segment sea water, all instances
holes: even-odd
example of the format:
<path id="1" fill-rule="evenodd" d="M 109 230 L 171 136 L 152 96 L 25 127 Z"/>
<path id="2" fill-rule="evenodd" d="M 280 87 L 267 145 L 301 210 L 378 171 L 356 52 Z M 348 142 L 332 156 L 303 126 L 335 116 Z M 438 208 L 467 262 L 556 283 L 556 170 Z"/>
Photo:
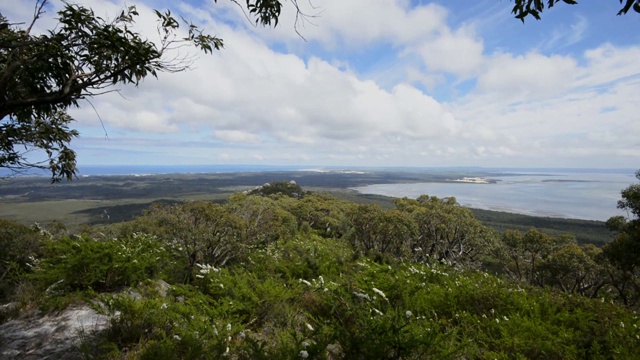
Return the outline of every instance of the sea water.
<path id="1" fill-rule="evenodd" d="M 416 198 L 424 194 L 440 197 L 454 197 L 461 205 L 482 209 L 518 213 L 529 215 L 594 220 L 606 220 L 612 216 L 620 215 L 627 216 L 627 213 L 617 208 L 621 190 L 637 182 L 632 171 L 594 171 L 581 172 L 541 171 L 511 172 L 507 175 L 496 173 L 496 176 L 485 176 L 485 178 L 495 180 L 495 183 L 483 184 L 456 182 L 435 183 L 379 184 L 353 188 L 362 193 L 398 197 Z"/>

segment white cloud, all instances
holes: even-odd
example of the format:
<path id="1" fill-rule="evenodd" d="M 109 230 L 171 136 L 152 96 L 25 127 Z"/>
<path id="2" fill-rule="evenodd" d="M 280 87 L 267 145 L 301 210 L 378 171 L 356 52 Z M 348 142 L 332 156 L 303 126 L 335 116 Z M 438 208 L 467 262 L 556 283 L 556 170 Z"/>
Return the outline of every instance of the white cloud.
<path id="1" fill-rule="evenodd" d="M 477 77 L 478 92 L 494 94 L 511 99 L 525 99 L 553 97 L 566 91 L 567 85 L 571 83 L 576 75 L 577 64 L 575 60 L 566 56 L 546 56 L 539 53 L 529 53 L 522 56 L 514 56 L 510 54 L 497 54 L 487 60 L 487 69 Z"/>
<path id="2" fill-rule="evenodd" d="M 255 143 L 260 141 L 260 137 L 254 134 L 239 130 L 215 130 L 214 133 L 214 137 L 223 141 L 235 143 Z"/>
<path id="3" fill-rule="evenodd" d="M 250 28 L 237 7 L 229 2 L 207 3 L 206 10 L 181 5 L 189 17 L 225 40 L 225 50 L 211 55 L 200 55 L 192 71 L 146 79 L 138 88 L 123 86 L 121 90 L 92 100 L 112 140 L 100 148 L 123 146 L 142 157 L 138 160 L 119 156 L 122 161 L 149 161 L 149 152 L 175 161 L 245 163 L 333 165 L 482 165 L 603 166 L 637 163 L 640 146 L 638 139 L 637 96 L 640 85 L 640 46 L 596 45 L 580 53 L 560 52 L 551 55 L 542 47 L 518 51 L 506 44 L 491 48 L 477 24 L 483 21 L 461 21 L 455 26 L 447 22 L 453 12 L 438 4 L 414 5 L 409 0 L 316 0 L 321 16 L 301 31 L 310 42 L 304 43 L 291 28 L 294 15 L 286 5 L 283 20 L 276 30 Z M 100 124 L 91 108 L 84 106 L 73 113 L 84 135 L 100 137 Z M 579 45 L 589 36 L 590 22 L 578 17 L 564 42 Z M 141 14 L 139 28 L 154 37 L 155 23 L 147 7 L 137 4 Z M 102 16 L 125 3 L 94 0 L 89 3 Z M 92 150 L 87 137 L 78 144 Z M 97 158 L 103 152 L 91 150 Z"/>
<path id="4" fill-rule="evenodd" d="M 307 20 L 299 19 L 298 30 L 305 39 L 319 42 L 329 47 L 346 46 L 353 48 L 361 48 L 372 43 L 381 41 L 406 44 L 419 40 L 445 26 L 447 10 L 443 7 L 434 3 L 420 4 L 416 6 L 405 0 L 314 0 L 310 2 L 299 1 L 301 11 L 308 15 Z M 256 36 L 274 41 L 286 41 L 300 44 L 300 37 L 293 31 L 296 15 L 293 6 L 284 6 L 278 28 L 266 30 L 252 27 L 240 8 L 231 3 L 220 2 L 207 7 L 211 13 L 228 19 L 230 13 L 239 24 L 251 30 Z"/>
<path id="5" fill-rule="evenodd" d="M 583 16 L 577 15 L 575 23 L 568 25 L 563 24 L 554 29 L 550 37 L 546 39 L 540 47 L 546 51 L 556 50 L 576 44 L 583 40 L 589 29 L 589 24 L 588 19 Z"/>
<path id="6" fill-rule="evenodd" d="M 423 41 L 413 50 L 419 53 L 429 70 L 434 71 L 440 71 L 452 73 L 460 77 L 468 77 L 476 72 L 483 62 L 483 46 L 482 41 L 476 39 L 471 29 L 466 28 L 462 28 L 454 32 L 448 30 L 432 38 Z"/>

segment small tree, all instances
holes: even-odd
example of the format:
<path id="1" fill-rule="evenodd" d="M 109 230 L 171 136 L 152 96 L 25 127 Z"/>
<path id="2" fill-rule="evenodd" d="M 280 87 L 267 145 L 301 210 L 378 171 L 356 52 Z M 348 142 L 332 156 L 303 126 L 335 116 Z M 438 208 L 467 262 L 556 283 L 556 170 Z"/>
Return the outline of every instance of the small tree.
<path id="1" fill-rule="evenodd" d="M 613 286 L 615 287 L 622 302 L 628 305 L 638 304 L 640 301 L 640 184 L 633 184 L 621 191 L 622 199 L 618 201 L 617 208 L 627 211 L 629 217 L 618 216 L 612 217 L 606 222 L 609 229 L 617 233 L 615 239 L 604 247 L 604 254 L 613 266 L 612 270 L 610 274 Z M 635 174 L 637 179 L 640 180 L 640 169 Z"/>
<path id="2" fill-rule="evenodd" d="M 438 198 L 434 196 L 422 195 L 416 200 L 404 198 L 395 200 L 396 208 L 411 215 L 417 225 L 417 235 L 411 245 L 414 260 L 427 262 L 434 260 L 466 266 L 475 266 L 481 263 L 483 257 L 489 250 L 495 246 L 495 234 L 476 219 L 470 209 L 460 206 L 454 197 Z"/>

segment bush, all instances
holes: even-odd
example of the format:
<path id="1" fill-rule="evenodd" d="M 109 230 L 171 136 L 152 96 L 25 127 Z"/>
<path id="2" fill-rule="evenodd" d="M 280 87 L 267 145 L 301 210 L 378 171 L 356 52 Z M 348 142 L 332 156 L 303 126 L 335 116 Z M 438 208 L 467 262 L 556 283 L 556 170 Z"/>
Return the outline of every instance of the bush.
<path id="1" fill-rule="evenodd" d="M 17 284 L 25 274 L 30 272 L 31 268 L 40 256 L 42 256 L 44 244 L 49 238 L 46 232 L 36 226 L 30 227 L 11 221 L 0 219 L 0 302 L 6 301 L 15 291 Z"/>
<path id="2" fill-rule="evenodd" d="M 86 237 L 66 237 L 48 243 L 46 249 L 46 257 L 40 261 L 32 277 L 41 287 L 49 292 L 64 293 L 76 291 L 91 290 L 99 292 L 115 291 L 127 286 L 134 285 L 146 279 L 155 278 L 170 260 L 168 251 L 152 236 L 141 234 L 133 234 L 132 236 L 118 239 L 99 240 Z"/>

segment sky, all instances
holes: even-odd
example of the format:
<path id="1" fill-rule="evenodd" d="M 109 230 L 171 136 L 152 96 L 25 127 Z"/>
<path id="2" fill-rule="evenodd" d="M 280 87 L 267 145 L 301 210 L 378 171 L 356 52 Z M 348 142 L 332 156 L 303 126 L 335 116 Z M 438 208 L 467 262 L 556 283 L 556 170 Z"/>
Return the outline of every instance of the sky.
<path id="1" fill-rule="evenodd" d="M 146 79 L 137 86 L 116 86 L 115 91 L 80 103 L 80 108 L 69 110 L 81 135 L 71 146 L 77 151 L 80 173 L 83 165 L 244 165 L 426 167 L 453 166 L 518 167 L 640 168 L 640 14 L 616 15 L 621 5 L 616 0 L 580 1 L 578 5 L 559 4 L 543 13 L 541 22 L 529 17 L 524 24 L 511 15 L 511 0 L 462 0 L 420 1 L 398 0 L 298 0 L 307 18 L 295 24 L 295 10 L 287 0 L 277 28 L 254 27 L 239 6 L 228 0 L 142 1 L 77 0 L 105 18 L 113 18 L 125 6 L 135 5 L 140 13 L 136 29 L 151 40 L 159 39 L 152 9 L 169 9 L 224 40 L 224 50 L 205 55 L 194 49 L 181 49 L 167 57 L 192 56 L 195 60 L 190 70 Z M 28 22 L 33 12 L 34 0 L 0 0 L 0 12 L 13 22 Z M 46 16 L 36 23 L 36 32 L 52 28 L 61 1 L 51 0 Z"/>

